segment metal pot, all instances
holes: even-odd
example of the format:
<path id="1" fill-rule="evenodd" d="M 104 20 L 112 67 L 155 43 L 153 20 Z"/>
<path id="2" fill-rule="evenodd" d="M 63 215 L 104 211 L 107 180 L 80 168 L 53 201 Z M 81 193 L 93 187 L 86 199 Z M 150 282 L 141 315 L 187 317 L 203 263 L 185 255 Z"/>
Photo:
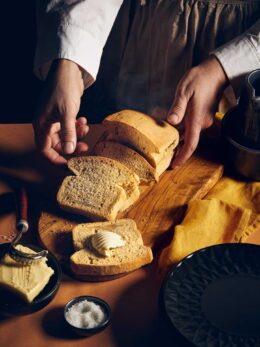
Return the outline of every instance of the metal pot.
<path id="1" fill-rule="evenodd" d="M 236 128 L 241 127 L 240 121 L 241 117 L 239 116 L 240 110 L 239 106 L 235 106 L 226 113 L 222 121 L 222 135 L 224 139 L 225 144 L 224 144 L 226 160 L 226 164 L 236 170 L 240 174 L 252 180 L 260 181 L 260 150 L 251 148 L 244 145 L 238 142 L 236 135 Z"/>

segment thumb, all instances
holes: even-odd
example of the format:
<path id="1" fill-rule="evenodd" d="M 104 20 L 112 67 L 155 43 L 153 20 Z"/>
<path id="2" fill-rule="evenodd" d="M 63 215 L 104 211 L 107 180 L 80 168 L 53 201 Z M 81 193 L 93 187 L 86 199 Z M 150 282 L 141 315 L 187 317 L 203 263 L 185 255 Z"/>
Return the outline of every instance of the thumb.
<path id="1" fill-rule="evenodd" d="M 175 99 L 168 113 L 167 120 L 170 124 L 175 125 L 180 123 L 184 117 L 186 110 L 188 102 L 188 100 L 184 94 L 179 92 L 179 90 L 177 90 L 176 94 Z"/>
<path id="2" fill-rule="evenodd" d="M 76 130 L 75 121 L 76 117 L 75 117 L 70 114 L 66 114 L 62 117 L 61 122 L 61 143 L 64 155 L 65 154 L 71 154 L 75 151 L 77 140 Z"/>

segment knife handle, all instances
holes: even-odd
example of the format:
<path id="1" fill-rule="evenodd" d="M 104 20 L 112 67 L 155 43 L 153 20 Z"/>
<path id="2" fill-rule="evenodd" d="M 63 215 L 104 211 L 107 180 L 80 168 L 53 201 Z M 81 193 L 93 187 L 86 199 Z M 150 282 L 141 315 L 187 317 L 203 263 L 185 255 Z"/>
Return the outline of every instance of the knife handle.
<path id="1" fill-rule="evenodd" d="M 29 227 L 28 222 L 28 200 L 27 193 L 24 187 L 21 187 L 23 188 L 19 188 L 16 192 L 17 206 L 16 228 L 19 234 L 22 234 L 28 231 Z"/>

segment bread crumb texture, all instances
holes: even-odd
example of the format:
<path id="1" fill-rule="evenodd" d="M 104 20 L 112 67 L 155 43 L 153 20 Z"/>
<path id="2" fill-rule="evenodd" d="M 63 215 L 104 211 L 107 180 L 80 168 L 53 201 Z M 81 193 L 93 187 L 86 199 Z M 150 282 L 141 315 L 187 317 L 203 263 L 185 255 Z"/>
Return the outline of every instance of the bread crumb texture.
<path id="1" fill-rule="evenodd" d="M 114 220 L 119 212 L 129 207 L 133 202 L 137 200 L 140 194 L 139 189 L 139 181 L 129 169 L 120 163 L 111 159 L 98 156 L 75 157 L 68 161 L 68 167 L 77 176 L 69 176 L 65 178 L 57 194 L 57 200 L 61 208 L 70 212 L 82 214 L 93 220 Z"/>
<path id="2" fill-rule="evenodd" d="M 112 275 L 132 271 L 142 266 L 151 262 L 153 258 L 151 248 L 144 246 L 143 243 L 140 231 L 138 230 L 134 221 L 130 219 L 123 219 L 113 222 L 87 223 L 76 226 L 73 230 L 73 242 L 76 252 L 71 255 L 71 267 L 74 272 L 79 275 Z M 110 256 L 102 256 L 92 245 L 92 238 L 95 234 L 104 230 L 108 230 L 115 233 L 119 234 L 124 242 L 124 246 L 116 248 L 110 250 Z"/>

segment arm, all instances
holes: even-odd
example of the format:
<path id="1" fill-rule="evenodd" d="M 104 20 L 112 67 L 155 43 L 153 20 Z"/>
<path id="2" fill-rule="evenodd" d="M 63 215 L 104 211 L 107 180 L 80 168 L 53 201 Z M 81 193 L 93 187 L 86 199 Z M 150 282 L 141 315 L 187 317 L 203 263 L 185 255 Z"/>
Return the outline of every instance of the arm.
<path id="1" fill-rule="evenodd" d="M 191 69 L 184 75 L 177 88 L 175 98 L 168 115 L 168 119 L 169 123 L 176 125 L 180 123 L 184 123 L 184 143 L 178 154 L 171 164 L 172 168 L 182 165 L 188 160 L 195 150 L 198 144 L 201 131 L 206 128 L 210 127 L 213 123 L 214 115 L 217 110 L 217 106 L 223 91 L 229 82 L 232 86 L 238 95 L 243 85 L 245 75 L 249 72 L 260 67 L 260 20 L 258 20 L 250 29 L 230 42 L 215 50 L 208 59 L 197 66 Z"/>
<path id="2" fill-rule="evenodd" d="M 246 74 L 260 67 L 260 19 L 244 33 L 217 49 L 212 53 L 217 57 L 221 64 L 233 88 L 237 95 L 239 95 L 243 85 Z"/>
<path id="3" fill-rule="evenodd" d="M 86 119 L 82 117 L 76 121 L 80 105 L 80 100 L 84 90 L 95 80 L 98 71 L 103 48 L 123 0 L 52 0 L 48 1 L 38 0 L 37 7 L 38 29 L 38 42 L 35 59 L 35 72 L 41 78 L 46 80 L 43 93 L 37 107 L 35 118 L 33 122 L 36 144 L 39 150 L 51 161 L 56 164 L 66 164 L 64 154 L 81 153 L 87 150 L 87 144 L 80 141 L 86 134 L 88 130 Z"/>
<path id="4" fill-rule="evenodd" d="M 76 63 L 83 69 L 84 77 L 85 87 L 89 86 L 95 79 L 98 71 L 103 48 L 105 44 L 123 0 L 62 0 L 48 0 L 50 1 L 37 0 L 37 25 L 38 37 L 35 57 L 34 68 L 36 74 L 40 79 L 45 79 L 49 71 L 52 61 L 59 59 L 65 59 L 70 60 Z"/>

